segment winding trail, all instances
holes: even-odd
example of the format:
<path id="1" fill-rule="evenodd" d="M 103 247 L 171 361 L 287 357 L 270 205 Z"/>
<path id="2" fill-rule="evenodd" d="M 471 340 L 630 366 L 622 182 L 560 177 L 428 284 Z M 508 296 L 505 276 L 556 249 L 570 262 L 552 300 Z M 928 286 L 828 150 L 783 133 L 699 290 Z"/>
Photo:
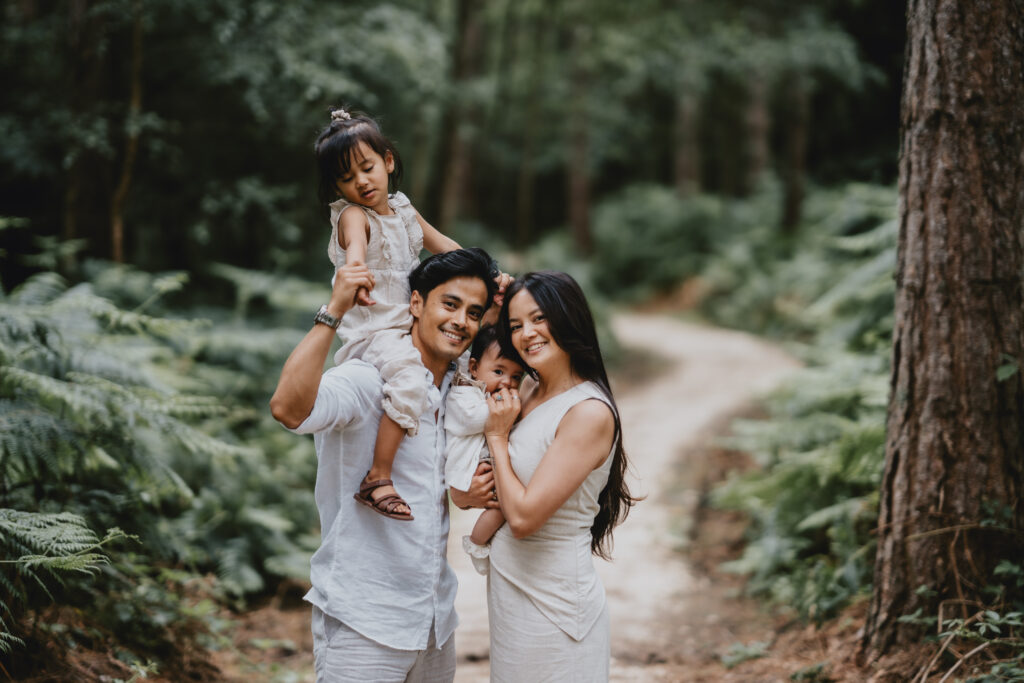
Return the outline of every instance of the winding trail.
<path id="1" fill-rule="evenodd" d="M 687 460 L 718 423 L 748 405 L 753 398 L 777 385 L 798 363 L 780 349 L 750 335 L 685 322 L 655 314 L 618 313 L 612 319 L 613 330 L 626 350 L 656 356 L 657 371 L 651 379 L 617 392 L 627 451 L 632 463 L 631 490 L 645 497 L 615 534 L 614 563 L 596 561 L 609 598 L 612 626 L 612 681 L 691 681 L 684 666 L 696 655 L 718 652 L 735 640 L 734 626 L 721 620 L 719 610 L 725 598 L 677 552 L 683 529 L 698 504 L 698 490 L 673 490 L 677 469 L 695 465 Z M 484 576 L 476 575 L 461 548 L 461 536 L 470 533 L 476 514 L 453 509 L 448 556 L 460 583 L 456 605 L 461 622 L 455 634 L 459 656 L 456 683 L 488 681 L 488 633 Z"/>

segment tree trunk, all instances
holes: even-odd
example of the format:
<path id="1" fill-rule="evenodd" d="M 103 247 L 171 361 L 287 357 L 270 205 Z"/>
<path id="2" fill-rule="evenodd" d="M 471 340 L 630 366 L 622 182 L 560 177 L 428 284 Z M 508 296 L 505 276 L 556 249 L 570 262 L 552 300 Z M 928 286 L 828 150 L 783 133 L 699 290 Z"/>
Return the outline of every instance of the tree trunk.
<path id="1" fill-rule="evenodd" d="M 88 253 L 105 258 L 110 252 L 107 242 L 110 236 L 109 207 L 110 188 L 108 160 L 94 150 L 75 143 L 68 151 L 71 162 L 66 172 L 61 232 L 62 240 L 86 239 Z M 72 112 L 79 115 L 93 112 L 106 91 L 107 56 L 109 51 L 100 49 L 104 32 L 103 15 L 90 12 L 94 4 L 88 0 L 74 0 L 67 5 L 67 38 L 65 62 L 67 66 L 66 91 Z M 61 267 L 70 270 L 75 267 L 74 257 L 69 255 Z"/>
<path id="2" fill-rule="evenodd" d="M 748 149 L 744 192 L 757 191 L 770 160 L 770 149 L 769 138 L 771 118 L 768 103 L 768 95 L 765 74 L 754 72 L 749 81 L 749 97 L 746 120 Z"/>
<path id="3" fill-rule="evenodd" d="M 455 42 L 453 48 L 454 67 L 452 80 L 454 96 L 442 120 L 445 142 L 441 149 L 441 177 L 440 204 L 438 212 L 438 228 L 443 232 L 448 232 L 459 214 L 470 178 L 470 146 L 467 138 L 475 112 L 475 106 L 467 101 L 467 81 L 473 77 L 476 67 L 482 28 L 478 17 L 479 9 L 472 0 L 458 0 L 456 10 Z"/>
<path id="4" fill-rule="evenodd" d="M 700 142 L 698 134 L 698 116 L 699 96 L 695 91 L 683 85 L 675 96 L 675 114 L 673 124 L 674 185 L 680 196 L 691 196 L 701 190 L 700 174 L 701 165 L 700 150 Z"/>
<path id="5" fill-rule="evenodd" d="M 1024 157 L 1024 0 L 911 0 L 908 7 L 908 36 L 901 118 L 900 227 L 891 391 L 888 413 L 885 469 L 882 484 L 873 595 L 861 646 L 869 662 L 920 640 L 920 627 L 897 619 L 920 608 L 925 615 L 936 615 L 941 602 L 945 618 L 969 616 L 987 601 L 982 589 L 994 583 L 992 570 L 1001 559 L 1019 561 L 1024 555 L 1022 490 L 1024 486 L 1024 298 Z M 1021 370 L 999 382 L 997 368 L 1015 362 Z M 915 592 L 923 584 L 935 592 Z"/>
<path id="6" fill-rule="evenodd" d="M 532 24 L 532 33 L 534 37 L 534 48 L 530 54 L 524 57 L 529 69 L 526 86 L 525 101 L 523 105 L 525 119 L 522 127 L 520 152 L 516 186 L 516 218 L 515 245 L 522 250 L 530 243 L 533 236 L 533 226 L 535 219 L 535 193 L 536 173 L 535 154 L 538 135 L 541 127 L 540 114 L 541 84 L 543 76 L 547 46 L 546 34 L 547 22 L 539 20 Z"/>
<path id="7" fill-rule="evenodd" d="M 802 74 L 794 74 L 787 85 L 788 123 L 783 162 L 783 201 L 781 225 L 784 234 L 790 234 L 795 230 L 801 220 L 803 203 L 805 192 L 805 173 L 810 114 L 809 89 Z"/>
<path id="8" fill-rule="evenodd" d="M 142 76 L 143 24 L 141 1 L 135 0 L 132 5 L 133 19 L 131 48 L 132 52 L 129 110 L 126 122 L 127 135 L 126 146 L 119 181 L 111 201 L 111 258 L 116 263 L 124 263 L 124 237 L 123 210 L 130 186 L 139 144 L 139 133 L 137 120 L 141 112 Z"/>
<path id="9" fill-rule="evenodd" d="M 587 29 L 577 25 L 573 30 L 570 54 L 572 72 L 568 122 L 567 190 L 570 229 L 574 244 L 584 256 L 592 251 L 592 239 L 590 225 L 590 150 L 589 125 L 587 113 L 588 71 L 585 65 L 586 56 L 585 33 Z"/>

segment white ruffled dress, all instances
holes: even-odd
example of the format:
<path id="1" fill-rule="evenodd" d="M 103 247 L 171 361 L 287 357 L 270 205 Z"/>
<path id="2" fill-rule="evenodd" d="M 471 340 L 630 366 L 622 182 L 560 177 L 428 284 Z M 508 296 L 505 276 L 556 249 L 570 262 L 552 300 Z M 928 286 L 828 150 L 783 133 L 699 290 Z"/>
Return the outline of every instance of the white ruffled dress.
<path id="1" fill-rule="evenodd" d="M 332 232 L 327 252 L 335 269 L 346 263 L 346 254 L 339 244 L 339 222 L 342 212 L 352 205 L 365 212 L 370 228 L 365 263 L 375 277 L 375 287 L 370 296 L 377 302 L 372 306 L 355 306 L 345 314 L 337 330 L 344 343 L 335 356 L 336 365 L 357 357 L 379 369 L 384 382 L 383 407 L 386 413 L 410 435 L 416 435 L 420 417 L 429 406 L 437 391 L 417 349 L 411 343 L 410 333 L 412 318 L 409 309 L 410 296 L 409 273 L 419 264 L 419 254 L 423 247 L 423 234 L 414 208 L 404 193 L 396 192 L 388 197 L 392 215 L 381 215 L 372 209 L 340 199 L 330 204 Z"/>

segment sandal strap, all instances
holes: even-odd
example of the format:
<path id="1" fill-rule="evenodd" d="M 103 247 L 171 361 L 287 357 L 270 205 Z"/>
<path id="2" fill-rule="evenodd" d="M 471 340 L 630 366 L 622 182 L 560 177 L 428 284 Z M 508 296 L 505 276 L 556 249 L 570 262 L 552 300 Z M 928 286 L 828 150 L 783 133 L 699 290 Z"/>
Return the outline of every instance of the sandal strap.
<path id="1" fill-rule="evenodd" d="M 374 506 L 393 514 L 409 514 L 407 513 L 399 512 L 395 509 L 400 506 L 410 507 L 402 498 L 396 494 L 388 494 L 372 502 Z"/>
<path id="2" fill-rule="evenodd" d="M 381 479 L 365 483 L 365 480 L 361 485 L 359 491 L 360 494 L 365 494 L 383 486 L 393 486 L 393 482 L 392 479 Z"/>

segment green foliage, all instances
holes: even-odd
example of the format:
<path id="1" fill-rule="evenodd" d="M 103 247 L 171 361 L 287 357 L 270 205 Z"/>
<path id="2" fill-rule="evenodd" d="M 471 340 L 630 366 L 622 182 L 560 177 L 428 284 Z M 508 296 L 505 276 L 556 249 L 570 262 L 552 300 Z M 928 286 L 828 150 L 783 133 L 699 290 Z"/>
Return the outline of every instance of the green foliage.
<path id="1" fill-rule="evenodd" d="M 102 540 L 98 539 L 82 517 L 71 513 L 33 513 L 0 508 L 0 557 L 13 558 L 0 560 L 0 633 L 0 652 L 9 652 L 12 645 L 24 645 L 24 641 L 11 633 L 2 616 L 12 614 L 12 607 L 19 609 L 32 601 L 33 588 L 52 599 L 53 595 L 47 584 L 64 584 L 63 574 L 75 572 L 92 576 L 108 559 L 100 550 L 104 545 L 127 536 L 118 529 L 109 529 Z"/>
<path id="2" fill-rule="evenodd" d="M 789 248 L 766 244 L 768 232 L 760 225 L 711 260 L 703 275 L 708 291 L 703 310 L 716 321 L 794 336 L 805 342 L 798 349 L 808 365 L 763 403 L 768 419 L 735 422 L 727 445 L 750 453 L 762 468 L 729 481 L 715 493 L 716 504 L 747 512 L 751 517 L 750 541 L 741 557 L 726 567 L 749 576 L 748 590 L 793 607 L 804 617 L 823 621 L 870 586 L 874 547 L 869 532 L 877 517 L 878 487 L 883 466 L 888 379 L 888 350 L 893 296 L 892 269 L 895 259 L 895 198 L 892 189 L 853 185 L 842 191 L 818 192 L 809 198 L 807 220 Z"/>
<path id="3" fill-rule="evenodd" d="M 602 274 L 597 283 L 606 295 L 629 300 L 638 300 L 666 290 L 698 272 L 703 261 L 712 251 L 713 246 L 724 243 L 734 232 L 728 224 L 724 202 L 717 198 L 706 196 L 684 199 L 670 188 L 654 185 L 636 185 L 601 203 L 595 211 L 593 269 Z"/>
<path id="4" fill-rule="evenodd" d="M 310 443 L 292 438 L 264 409 L 284 357 L 301 337 L 301 331 L 279 325 L 297 315 L 276 305 L 301 306 L 310 285 L 227 268 L 221 271 L 239 285 L 235 310 L 204 309 L 205 319 L 172 317 L 161 311 L 165 297 L 183 289 L 183 274 L 148 275 L 130 268 L 91 264 L 92 281 L 70 287 L 55 273 L 38 274 L 9 294 L 0 294 L 0 556 L 0 616 L 5 650 L 16 643 L 18 624 L 47 603 L 88 604 L 90 617 L 141 653 L 159 651 L 169 624 L 187 623 L 189 604 L 178 597 L 183 582 L 157 579 L 164 568 L 182 568 L 185 577 L 214 571 L 219 579 L 207 590 L 229 602 L 265 589 L 283 577 L 308 578 L 308 557 L 316 545 L 316 511 L 309 491 L 316 467 Z M 113 529 L 100 541 L 93 529 Z M 137 540 L 126 547 L 126 533 Z"/>
<path id="5" fill-rule="evenodd" d="M 766 656 L 768 652 L 769 643 L 762 641 L 755 641 L 747 644 L 741 643 L 735 643 L 731 644 L 726 653 L 722 654 L 720 658 L 723 664 L 730 670 L 741 663 Z"/>

